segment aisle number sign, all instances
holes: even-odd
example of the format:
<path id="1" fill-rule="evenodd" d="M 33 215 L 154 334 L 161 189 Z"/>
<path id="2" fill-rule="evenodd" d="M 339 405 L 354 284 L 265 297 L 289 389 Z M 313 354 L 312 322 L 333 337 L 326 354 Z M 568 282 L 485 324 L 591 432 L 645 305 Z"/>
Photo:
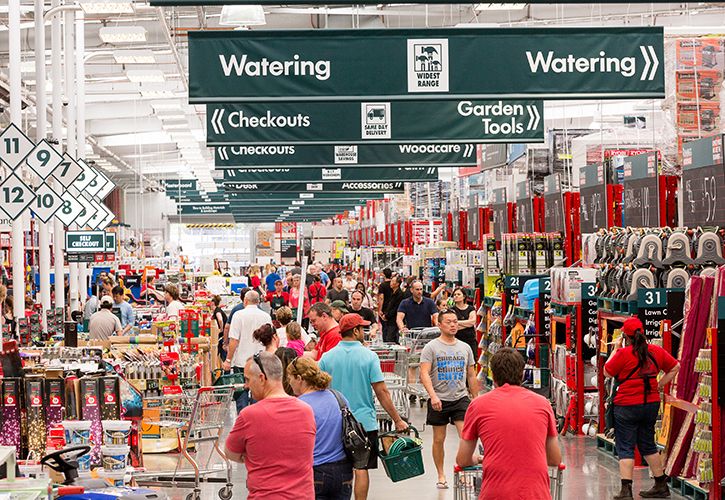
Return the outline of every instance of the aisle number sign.
<path id="1" fill-rule="evenodd" d="M 44 223 L 49 221 L 57 211 L 61 209 L 63 205 L 63 201 L 60 195 L 56 192 L 47 184 L 43 183 L 35 190 L 35 203 L 31 208 L 37 217 Z"/>
<path id="2" fill-rule="evenodd" d="M 105 231 L 68 231 L 66 234 L 66 253 L 101 253 L 105 251 L 106 247 L 106 235 Z"/>
<path id="3" fill-rule="evenodd" d="M 34 200 L 35 196 L 32 190 L 13 172 L 0 184 L 0 209 L 5 213 L 13 220 L 18 219 L 22 213 Z"/>
<path id="4" fill-rule="evenodd" d="M 662 27 L 570 28 L 546 28 L 397 29 L 342 30 L 206 31 L 189 31 L 190 103 L 330 101 L 473 99 L 500 98 L 664 98 L 664 40 Z M 421 117 L 421 122 L 432 121 L 429 117 Z"/>
<path id="5" fill-rule="evenodd" d="M 66 153 L 63 156 L 62 162 L 58 165 L 52 173 L 53 177 L 56 179 L 66 188 L 70 187 L 73 183 L 83 172 L 83 168 L 72 158 Z"/>
<path id="6" fill-rule="evenodd" d="M 83 205 L 76 199 L 78 198 L 67 191 L 61 195 L 62 202 L 63 202 L 61 207 L 56 214 L 58 218 L 64 225 L 68 226 L 74 222 L 77 217 L 83 212 Z"/>
<path id="7" fill-rule="evenodd" d="M 229 104 L 207 106 L 207 146 L 254 144 L 290 144 L 417 143 L 424 141 L 428 143 L 514 142 L 544 142 L 543 102 L 539 100 L 464 100 L 406 101 L 324 102 Z"/>
<path id="8" fill-rule="evenodd" d="M 26 163 L 34 173 L 45 180 L 64 159 L 46 140 L 41 140 L 30 153 L 27 158 Z"/>
<path id="9" fill-rule="evenodd" d="M 0 135 L 0 162 L 12 170 L 14 170 L 30 152 L 34 147 L 33 143 L 16 125 L 11 123 Z"/>

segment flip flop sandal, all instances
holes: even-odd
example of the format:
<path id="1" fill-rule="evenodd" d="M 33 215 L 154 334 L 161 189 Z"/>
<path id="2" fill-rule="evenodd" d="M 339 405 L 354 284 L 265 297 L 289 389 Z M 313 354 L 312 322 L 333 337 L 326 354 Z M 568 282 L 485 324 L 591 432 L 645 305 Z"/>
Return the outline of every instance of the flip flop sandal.
<path id="1" fill-rule="evenodd" d="M 448 483 L 444 481 L 445 482 L 436 482 L 436 488 L 439 489 L 447 489 L 449 488 Z"/>

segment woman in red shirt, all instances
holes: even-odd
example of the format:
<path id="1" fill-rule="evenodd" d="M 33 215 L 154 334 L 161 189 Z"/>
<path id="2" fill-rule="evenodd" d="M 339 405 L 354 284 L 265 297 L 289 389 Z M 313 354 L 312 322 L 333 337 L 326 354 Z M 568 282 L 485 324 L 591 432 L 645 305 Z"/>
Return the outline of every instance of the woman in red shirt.
<path id="1" fill-rule="evenodd" d="M 623 335 L 616 344 L 604 368 L 604 376 L 614 378 L 618 386 L 613 402 L 614 415 L 615 447 L 618 455 L 622 487 L 619 494 L 614 496 L 614 500 L 632 500 L 632 481 L 634 465 L 634 450 L 635 444 L 647 461 L 655 479 L 655 484 L 651 489 L 638 492 L 642 498 L 658 498 L 669 497 L 669 489 L 661 458 L 655 443 L 655 429 L 660 403 L 660 392 L 675 376 L 679 370 L 680 365 L 668 352 L 656 345 L 648 345 L 642 322 L 637 317 L 630 317 L 624 323 L 622 329 Z M 657 377 L 662 372 L 666 373 L 658 382 Z M 622 347 L 622 343 L 626 338 L 626 347 Z"/>
<path id="2" fill-rule="evenodd" d="M 275 280 L 275 291 L 268 291 L 266 296 L 266 300 L 270 305 L 273 319 L 274 319 L 276 311 L 281 307 L 289 305 L 289 293 L 283 291 L 283 284 L 281 280 Z"/>

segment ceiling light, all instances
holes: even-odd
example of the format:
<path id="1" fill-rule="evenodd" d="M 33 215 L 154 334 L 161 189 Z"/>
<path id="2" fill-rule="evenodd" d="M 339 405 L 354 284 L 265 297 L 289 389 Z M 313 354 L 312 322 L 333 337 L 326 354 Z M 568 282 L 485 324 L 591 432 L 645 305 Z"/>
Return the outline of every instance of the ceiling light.
<path id="1" fill-rule="evenodd" d="M 120 50 L 114 51 L 113 56 L 117 64 L 148 64 L 155 63 L 156 61 L 153 51 L 146 49 L 148 50 Z"/>
<path id="2" fill-rule="evenodd" d="M 150 103 L 154 111 L 171 110 L 179 110 L 183 109 L 183 105 L 182 105 L 181 101 L 175 100 L 169 100 L 167 101 L 154 101 Z"/>
<path id="3" fill-rule="evenodd" d="M 189 126 L 188 123 L 162 123 L 162 128 L 165 130 L 179 130 L 188 129 Z"/>
<path id="4" fill-rule="evenodd" d="M 142 42 L 146 41 L 146 37 L 147 33 L 145 27 L 135 26 L 116 26 L 112 27 L 103 27 L 99 29 L 99 38 L 105 43 L 123 43 Z"/>
<path id="5" fill-rule="evenodd" d="M 79 4 L 84 13 L 89 14 L 130 14 L 134 13 L 133 3 L 129 0 L 93 0 L 89 1 L 85 0 L 80 0 Z"/>
<path id="6" fill-rule="evenodd" d="M 161 83 L 166 81 L 163 71 L 159 70 L 127 70 L 126 74 L 129 80 L 134 83 Z"/>
<path id="7" fill-rule="evenodd" d="M 164 111 L 159 111 L 154 114 L 158 119 L 163 120 L 178 121 L 182 120 L 186 122 L 186 116 L 183 112 L 170 110 L 162 110 Z"/>
<path id="8" fill-rule="evenodd" d="M 266 24 L 264 9 L 261 5 L 223 5 L 219 22 L 220 26 L 257 26 Z"/>
<path id="9" fill-rule="evenodd" d="M 143 88 L 140 92 L 141 97 L 144 99 L 156 99 L 173 98 L 177 96 L 173 91 L 169 90 L 143 90 Z"/>
<path id="10" fill-rule="evenodd" d="M 525 3 L 479 3 L 475 8 L 476 11 L 509 11 L 522 10 L 526 8 L 527 4 Z"/>

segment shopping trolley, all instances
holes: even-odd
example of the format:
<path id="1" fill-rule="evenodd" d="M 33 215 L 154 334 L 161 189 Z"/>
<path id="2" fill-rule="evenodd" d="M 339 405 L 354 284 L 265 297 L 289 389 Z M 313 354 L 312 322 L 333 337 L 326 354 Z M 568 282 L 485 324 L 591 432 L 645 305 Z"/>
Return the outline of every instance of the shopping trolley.
<path id="1" fill-rule="evenodd" d="M 483 479 L 483 471 L 480 465 L 468 467 L 460 467 L 456 465 L 454 468 L 454 500 L 473 500 L 478 499 L 481 491 Z M 563 500 L 563 475 L 566 468 L 565 464 L 561 464 L 557 467 L 549 467 L 550 487 L 552 500 Z"/>
<path id="2" fill-rule="evenodd" d="M 410 397 L 411 402 L 417 399 L 422 407 L 429 398 L 429 396 L 419 379 L 420 356 L 423 349 L 430 341 L 440 336 L 440 329 L 437 327 L 429 327 L 427 328 L 417 328 L 409 330 L 401 337 L 401 344 L 407 348 L 409 353 L 409 359 L 408 382 L 406 391 Z"/>
<path id="3" fill-rule="evenodd" d="M 406 390 L 407 386 L 407 376 L 409 359 L 408 355 L 408 351 L 405 347 L 395 344 L 379 344 L 370 346 L 370 349 L 377 354 L 380 360 L 381 369 L 385 378 L 385 382 L 390 394 L 394 407 L 402 418 L 407 420 L 409 418 L 410 406 Z M 375 402 L 376 416 L 381 429 L 385 431 L 390 430 L 393 426 L 391 418 L 375 396 Z"/>
<path id="4" fill-rule="evenodd" d="M 144 398 L 144 424 L 175 431 L 179 453 L 175 469 L 171 471 L 146 472 L 134 473 L 137 484 L 151 486 L 175 486 L 194 487 L 193 491 L 187 495 L 186 500 L 201 500 L 200 482 L 226 483 L 219 492 L 219 497 L 223 500 L 229 500 L 232 496 L 231 464 L 219 446 L 219 442 L 233 397 L 234 386 L 217 386 L 215 387 L 201 387 L 197 391 Z M 199 464 L 200 447 L 201 443 L 212 443 L 212 448 L 202 469 Z M 223 460 L 222 469 L 209 469 L 209 464 L 215 451 Z M 184 459 L 190 463 L 193 469 L 182 469 L 182 463 Z M 195 449 L 196 459 L 189 451 L 190 446 Z M 223 471 L 226 477 L 211 477 Z"/>

